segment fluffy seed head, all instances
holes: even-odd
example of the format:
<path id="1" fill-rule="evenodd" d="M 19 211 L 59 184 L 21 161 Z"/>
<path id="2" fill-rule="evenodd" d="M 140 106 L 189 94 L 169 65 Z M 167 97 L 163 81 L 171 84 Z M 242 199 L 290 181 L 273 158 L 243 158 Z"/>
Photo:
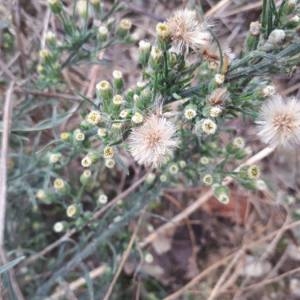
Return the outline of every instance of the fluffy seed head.
<path id="1" fill-rule="evenodd" d="M 269 100 L 262 106 L 259 118 L 257 122 L 259 126 L 259 132 L 258 134 L 262 140 L 264 142 L 274 147 L 280 146 L 287 147 L 292 147 L 296 145 L 300 144 L 300 102 L 294 97 L 286 99 L 286 102 L 279 95 L 275 95 L 274 97 Z"/>
<path id="2" fill-rule="evenodd" d="M 172 48 L 173 52 L 178 53 L 187 54 L 189 49 L 190 48 L 196 51 L 200 50 L 206 47 L 211 43 L 212 37 L 207 28 L 207 24 L 199 20 L 197 16 L 196 11 L 192 10 L 185 9 L 183 10 L 178 10 L 171 18 L 167 20 L 167 25 L 168 25 L 172 41 Z"/>
<path id="3" fill-rule="evenodd" d="M 156 167 L 158 167 L 164 163 L 172 154 L 174 150 L 178 145 L 178 141 L 175 137 L 176 129 L 174 125 L 169 121 L 162 117 L 159 117 L 155 115 L 150 115 L 145 121 L 143 125 L 137 128 L 133 129 L 129 137 L 129 149 L 134 159 L 141 165 Z"/>

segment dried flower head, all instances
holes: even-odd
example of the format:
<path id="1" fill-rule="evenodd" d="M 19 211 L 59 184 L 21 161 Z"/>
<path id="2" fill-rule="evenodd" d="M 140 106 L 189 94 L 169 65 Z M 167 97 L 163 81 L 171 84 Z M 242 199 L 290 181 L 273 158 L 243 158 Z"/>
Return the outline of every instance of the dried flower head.
<path id="1" fill-rule="evenodd" d="M 259 119 L 257 122 L 259 126 L 259 132 L 258 134 L 262 140 L 262 141 L 275 147 L 277 146 L 290 147 L 300 143 L 300 103 L 297 99 L 293 97 L 289 98 L 284 101 L 281 96 L 275 95 L 262 106 Z"/>
<path id="2" fill-rule="evenodd" d="M 228 101 L 229 96 L 228 92 L 226 88 L 217 88 L 217 89 L 212 92 L 212 93 L 208 98 L 208 104 L 214 106 L 218 105 L 221 106 L 225 103 L 227 99 Z"/>
<path id="3" fill-rule="evenodd" d="M 158 167 L 166 161 L 172 154 L 175 148 L 177 147 L 178 141 L 174 136 L 176 132 L 175 126 L 169 121 L 162 117 L 159 117 L 155 115 L 150 115 L 145 121 L 143 125 L 137 128 L 133 129 L 129 137 L 129 149 L 133 157 L 139 164 L 154 167 Z"/>
<path id="4" fill-rule="evenodd" d="M 201 22 L 197 16 L 196 11 L 192 10 L 185 9 L 183 10 L 178 10 L 171 18 L 167 20 L 167 24 L 169 28 L 173 46 L 172 48 L 173 52 L 187 54 L 189 47 L 195 51 L 201 50 L 211 43 L 212 37 L 207 28 L 209 28 L 205 22 Z"/>

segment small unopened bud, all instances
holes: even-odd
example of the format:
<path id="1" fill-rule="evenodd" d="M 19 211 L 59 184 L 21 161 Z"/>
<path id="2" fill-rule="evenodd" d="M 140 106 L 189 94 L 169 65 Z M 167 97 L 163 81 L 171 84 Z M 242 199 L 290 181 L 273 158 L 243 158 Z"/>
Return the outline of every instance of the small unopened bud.
<path id="1" fill-rule="evenodd" d="M 113 159 L 106 159 L 105 162 L 105 166 L 110 169 L 114 168 L 115 164 L 115 160 Z"/>
<path id="2" fill-rule="evenodd" d="M 51 10 L 54 14 L 59 14 L 62 10 L 62 4 L 61 0 L 48 0 L 48 3 Z"/>
<path id="3" fill-rule="evenodd" d="M 148 62 L 150 54 L 151 48 L 151 44 L 149 42 L 142 40 L 139 43 L 139 62 L 142 66 L 146 66 Z"/>
<path id="4" fill-rule="evenodd" d="M 233 140 L 233 145 L 237 148 L 241 149 L 245 147 L 245 140 L 241 137 L 235 137 Z"/>
<path id="5" fill-rule="evenodd" d="M 45 191 L 43 189 L 39 189 L 36 193 L 36 198 L 39 200 L 43 201 L 47 199 L 47 195 Z"/>
<path id="6" fill-rule="evenodd" d="M 218 201 L 222 203 L 223 204 L 228 204 L 230 200 L 229 196 L 229 192 L 228 188 L 224 186 L 219 186 L 219 185 L 214 188 L 214 194 Z"/>
<path id="7" fill-rule="evenodd" d="M 197 110 L 195 106 L 193 105 L 189 105 L 185 107 L 184 112 L 184 117 L 188 120 L 190 120 L 196 117 L 197 113 Z"/>
<path id="8" fill-rule="evenodd" d="M 74 136 L 75 141 L 80 142 L 84 141 L 85 139 L 85 135 L 80 129 L 76 129 L 74 132 L 73 136 Z"/>
<path id="9" fill-rule="evenodd" d="M 68 188 L 68 186 L 63 179 L 59 178 L 56 178 L 53 183 L 53 185 L 54 189 L 58 192 L 63 193 L 67 192 Z"/>
<path id="10" fill-rule="evenodd" d="M 171 33 L 169 27 L 167 23 L 158 23 L 156 26 L 156 31 L 158 38 L 162 40 L 166 40 L 168 37 L 169 39 L 169 37 Z"/>
<path id="11" fill-rule="evenodd" d="M 55 45 L 56 41 L 56 36 L 53 32 L 49 31 L 48 31 L 45 36 L 45 38 L 46 42 L 50 45 Z"/>
<path id="12" fill-rule="evenodd" d="M 210 117 L 215 118 L 217 118 L 222 112 L 222 108 L 219 106 L 213 106 L 212 108 L 211 106 L 209 113 Z"/>
<path id="13" fill-rule="evenodd" d="M 69 205 L 66 210 L 66 213 L 67 217 L 72 218 L 73 218 L 79 214 L 79 209 L 77 205 L 73 204 L 71 205 Z"/>
<path id="14" fill-rule="evenodd" d="M 263 97 L 269 97 L 275 95 L 276 91 L 276 88 L 272 85 L 268 85 L 264 87 L 262 91 Z"/>
<path id="15" fill-rule="evenodd" d="M 99 40 L 103 42 L 107 41 L 109 32 L 107 27 L 102 25 L 102 27 L 101 25 L 98 29 L 98 36 Z"/>
<path id="16" fill-rule="evenodd" d="M 255 22 L 251 22 L 250 24 L 250 28 L 249 30 L 250 34 L 254 36 L 258 36 L 260 33 L 261 26 L 260 22 L 256 21 Z"/>
<path id="17" fill-rule="evenodd" d="M 71 136 L 72 135 L 68 132 L 63 132 L 60 134 L 60 138 L 62 141 L 66 141 L 70 140 Z"/>
<path id="18" fill-rule="evenodd" d="M 208 174 L 206 174 L 202 179 L 202 181 L 204 184 L 209 186 L 212 185 L 213 181 L 213 179 L 212 175 Z"/>
<path id="19" fill-rule="evenodd" d="M 116 91 L 116 92 L 120 92 L 123 88 L 124 84 L 123 80 L 123 76 L 122 72 L 118 70 L 114 70 L 113 73 L 113 85 Z"/>
<path id="20" fill-rule="evenodd" d="M 175 175 L 178 173 L 179 169 L 177 164 L 175 163 L 171 164 L 168 169 L 168 170 L 170 174 Z"/>
<path id="21" fill-rule="evenodd" d="M 78 0 L 76 4 L 76 10 L 79 16 L 83 18 L 86 18 L 88 15 L 89 4 L 88 1 L 84 0 Z"/>
<path id="22" fill-rule="evenodd" d="M 53 227 L 54 232 L 59 233 L 63 232 L 66 228 L 66 226 L 65 222 L 63 222 L 59 221 L 61 222 L 56 222 Z"/>
<path id="23" fill-rule="evenodd" d="M 96 85 L 96 89 L 99 93 L 100 97 L 105 101 L 110 101 L 112 97 L 112 89 L 111 85 L 108 81 L 104 80 L 103 80 Z"/>
<path id="24" fill-rule="evenodd" d="M 286 36 L 285 31 L 281 29 L 274 29 L 270 34 L 268 38 L 268 42 L 273 45 L 281 45 L 284 40 Z"/>
<path id="25" fill-rule="evenodd" d="M 81 174 L 80 179 L 81 184 L 85 185 L 89 183 L 90 183 L 90 179 L 91 175 L 92 175 L 91 170 L 87 169 L 85 170 L 83 170 L 85 171 Z"/>
<path id="26" fill-rule="evenodd" d="M 219 85 L 223 84 L 225 80 L 225 76 L 222 74 L 216 74 L 215 77 L 215 82 Z"/>
<path id="27" fill-rule="evenodd" d="M 122 19 L 119 24 L 118 27 L 117 31 L 117 35 L 121 38 L 123 38 L 127 36 L 132 26 L 132 24 L 131 20 L 127 19 Z"/>
<path id="28" fill-rule="evenodd" d="M 102 194 L 99 195 L 98 199 L 98 203 L 104 205 L 102 204 L 106 204 L 108 202 L 108 198 L 107 195 L 106 195 L 102 193 Z"/>
<path id="29" fill-rule="evenodd" d="M 132 117 L 132 119 L 131 119 L 133 123 L 138 124 L 142 123 L 144 119 L 142 114 L 138 112 L 136 112 Z"/>

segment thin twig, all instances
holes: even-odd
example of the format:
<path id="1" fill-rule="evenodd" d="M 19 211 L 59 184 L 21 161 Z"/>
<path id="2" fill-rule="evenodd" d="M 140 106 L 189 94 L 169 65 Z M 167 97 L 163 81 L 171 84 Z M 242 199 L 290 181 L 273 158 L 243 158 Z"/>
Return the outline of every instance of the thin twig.
<path id="1" fill-rule="evenodd" d="M 142 215 L 139 219 L 134 231 L 132 235 L 126 250 L 125 251 L 122 257 L 117 271 L 114 276 L 112 281 L 103 299 L 104 300 L 109 300 L 114 287 L 122 270 L 125 263 L 129 255 L 133 245 L 136 239 L 139 227 L 143 217 L 143 213 Z"/>
<path id="2" fill-rule="evenodd" d="M 99 210 L 96 211 L 92 217 L 90 221 L 95 220 L 98 218 L 106 211 L 111 207 L 116 205 L 117 204 L 119 200 L 123 199 L 129 195 L 131 193 L 139 186 L 143 183 L 147 175 L 147 174 L 145 175 L 135 182 L 127 189 L 118 195 L 113 199 L 105 206 Z M 71 236 L 75 234 L 77 231 L 76 229 L 73 229 L 68 232 L 67 232 L 60 238 L 39 252 L 29 257 L 23 264 L 27 265 L 31 264 L 51 251 L 61 244 L 61 242 L 68 240 Z"/>
<path id="3" fill-rule="evenodd" d="M 11 121 L 13 98 L 12 96 L 15 82 L 11 82 L 7 91 L 5 100 L 3 116 L 3 129 L 1 145 L 0 162 L 0 263 L 4 264 L 7 262 L 5 250 L 4 246 L 5 240 L 5 223 L 7 188 L 7 166 L 9 143 L 9 138 L 11 126 Z M 9 272 L 9 276 L 15 295 L 18 300 L 23 300 L 24 298 L 18 285 L 16 280 L 12 268 Z"/>
<path id="4" fill-rule="evenodd" d="M 225 264 L 228 261 L 234 257 L 239 250 L 237 250 L 237 251 L 229 255 L 224 257 L 207 268 L 196 276 L 184 286 L 179 289 L 162 300 L 175 300 L 177 299 L 189 289 L 191 288 L 204 278 L 214 270 Z M 260 239 L 250 242 L 243 246 L 243 247 L 245 251 L 263 242 L 267 241 L 277 235 L 282 229 L 278 229 L 280 230 L 276 230 Z M 296 221 L 291 223 L 284 226 L 285 231 L 300 226 L 300 221 Z M 248 286 L 243 289 L 248 291 L 249 287 L 250 286 Z M 270 281 L 270 280 L 274 280 L 274 278 L 269 280 L 267 284 L 271 282 Z"/>
<path id="5" fill-rule="evenodd" d="M 4 106 L 3 123 L 3 131 L 1 145 L 0 169 L 0 247 L 3 247 L 4 243 L 5 221 L 6 202 L 7 186 L 7 162 L 8 158 L 9 138 L 11 125 L 12 103 L 13 102 L 12 95 L 14 87 L 14 82 L 11 82 L 6 94 L 5 102 Z"/>
<path id="6" fill-rule="evenodd" d="M 210 199 L 213 195 L 212 189 L 211 189 L 200 197 L 194 202 L 184 210 L 174 217 L 168 222 L 161 226 L 149 235 L 141 242 L 140 246 L 145 247 L 154 240 L 161 234 L 176 226 L 194 212 L 202 205 Z M 248 159 L 247 161 L 235 169 L 235 171 L 239 171 L 242 167 L 254 164 L 271 154 L 274 150 L 273 148 L 267 147 Z M 230 177 L 226 177 L 224 180 L 224 185 L 227 185 L 234 180 Z"/>
<path id="7" fill-rule="evenodd" d="M 242 247 L 236 254 L 233 258 L 232 260 L 227 266 L 225 270 L 214 287 L 208 299 L 209 300 L 214 300 L 219 293 L 219 290 L 221 286 L 222 286 L 235 264 L 239 261 L 240 257 L 244 254 L 244 250 Z"/>
<path id="8" fill-rule="evenodd" d="M 101 276 L 102 275 L 106 272 L 107 268 L 107 266 L 106 265 L 102 265 L 98 267 L 89 272 L 89 278 L 94 279 Z M 85 278 L 79 278 L 68 284 L 68 289 L 73 292 L 85 284 L 86 284 L 86 282 Z M 44 300 L 57 300 L 59 299 L 66 294 L 66 291 L 63 289 L 59 289 L 58 291 L 53 294 L 49 297 Z"/>

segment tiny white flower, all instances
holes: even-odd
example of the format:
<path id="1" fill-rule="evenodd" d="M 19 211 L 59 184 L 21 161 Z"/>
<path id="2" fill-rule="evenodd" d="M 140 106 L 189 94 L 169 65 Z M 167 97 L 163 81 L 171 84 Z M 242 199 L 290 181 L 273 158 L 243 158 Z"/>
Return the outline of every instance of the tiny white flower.
<path id="1" fill-rule="evenodd" d="M 225 76 L 222 74 L 216 74 L 215 77 L 215 82 L 219 85 L 223 84 L 225 80 Z"/>
<path id="2" fill-rule="evenodd" d="M 233 140 L 233 145 L 236 147 L 241 149 L 245 147 L 245 140 L 241 137 L 235 137 Z"/>
<path id="3" fill-rule="evenodd" d="M 184 110 L 184 115 L 186 119 L 190 120 L 196 117 L 197 114 L 196 109 L 192 106 L 187 106 Z"/>
<path id="4" fill-rule="evenodd" d="M 138 124 L 142 123 L 144 119 L 142 114 L 138 112 L 134 113 L 134 114 L 131 119 L 133 123 Z"/>
<path id="5" fill-rule="evenodd" d="M 106 204 L 108 202 L 108 198 L 107 195 L 103 194 L 100 194 L 98 198 L 98 202 L 101 204 Z"/>
<path id="6" fill-rule="evenodd" d="M 64 223 L 62 222 L 56 222 L 53 227 L 54 232 L 59 233 L 61 233 L 64 229 Z"/>
<path id="7" fill-rule="evenodd" d="M 113 104 L 117 106 L 121 105 L 124 101 L 122 96 L 120 95 L 115 95 L 113 98 Z"/>
<path id="8" fill-rule="evenodd" d="M 99 128 L 97 131 L 97 133 L 99 137 L 103 137 L 106 136 L 107 132 L 106 128 Z"/>
<path id="9" fill-rule="evenodd" d="M 210 119 L 203 119 L 201 123 L 201 128 L 203 132 L 209 135 L 211 135 L 215 133 L 217 128 L 217 126 L 215 122 Z"/>
<path id="10" fill-rule="evenodd" d="M 275 95 L 276 91 L 276 88 L 272 85 L 268 85 L 264 87 L 262 91 L 264 97 L 269 97 Z"/>
<path id="11" fill-rule="evenodd" d="M 123 76 L 122 72 L 118 70 L 114 70 L 112 74 L 114 79 L 118 79 L 116 80 L 121 79 L 123 78 Z"/>
<path id="12" fill-rule="evenodd" d="M 115 160 L 113 159 L 105 159 L 105 166 L 110 169 L 114 168 L 115 164 Z"/>
<path id="13" fill-rule="evenodd" d="M 86 119 L 86 120 L 89 124 L 96 125 L 101 121 L 101 113 L 98 111 L 94 110 L 90 112 L 89 112 L 85 119 Z"/>
<path id="14" fill-rule="evenodd" d="M 122 118 L 123 119 L 127 117 L 129 113 L 129 110 L 127 109 L 125 109 L 121 111 L 119 115 L 121 119 Z"/>
<path id="15" fill-rule="evenodd" d="M 215 118 L 216 118 L 221 114 L 222 110 L 223 109 L 219 106 L 213 106 L 212 108 L 211 106 L 209 113 L 210 117 Z"/>

